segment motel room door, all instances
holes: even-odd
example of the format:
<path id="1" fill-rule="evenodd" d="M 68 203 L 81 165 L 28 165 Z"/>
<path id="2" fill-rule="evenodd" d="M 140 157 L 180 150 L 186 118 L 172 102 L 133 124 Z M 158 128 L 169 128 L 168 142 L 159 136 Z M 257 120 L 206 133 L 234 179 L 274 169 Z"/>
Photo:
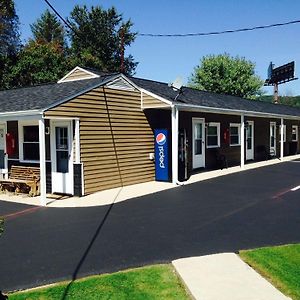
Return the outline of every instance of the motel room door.
<path id="1" fill-rule="evenodd" d="M 254 158 L 254 122 L 252 121 L 247 121 L 248 124 L 246 128 L 246 160 L 253 160 Z"/>
<path id="2" fill-rule="evenodd" d="M 5 146 L 6 126 L 3 124 L 1 124 L 0 127 L 0 177 L 4 178 L 3 177 L 7 174 L 8 174 L 7 157 L 6 152 L 5 154 L 6 144 Z"/>
<path id="3" fill-rule="evenodd" d="M 192 121 L 192 127 L 193 145 L 192 149 L 193 155 L 193 169 L 204 167 L 205 167 L 205 123 L 204 119 L 197 118 L 193 118 Z"/>
<path id="4" fill-rule="evenodd" d="M 52 193 L 73 194 L 74 189 L 73 186 L 73 167 L 72 134 L 72 122 L 62 122 L 52 121 L 51 124 L 51 162 L 52 188 Z"/>
<path id="5" fill-rule="evenodd" d="M 276 156 L 276 122 L 270 122 L 270 155 L 272 152 L 272 155 Z"/>

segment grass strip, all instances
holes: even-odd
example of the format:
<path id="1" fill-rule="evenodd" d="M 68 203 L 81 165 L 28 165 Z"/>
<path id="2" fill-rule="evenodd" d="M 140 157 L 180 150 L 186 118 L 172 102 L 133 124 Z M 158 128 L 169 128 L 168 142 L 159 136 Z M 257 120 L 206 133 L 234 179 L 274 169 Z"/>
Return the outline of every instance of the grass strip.
<path id="1" fill-rule="evenodd" d="M 151 299 L 167 300 L 171 299 L 186 300 L 190 299 L 171 265 L 155 265 L 109 274 L 88 277 L 72 282 L 67 289 L 69 282 L 64 282 L 42 288 L 9 294 L 9 300 L 38 300 L 57 299 L 61 300 L 72 299 L 98 299 L 121 300 L 125 299 L 136 300 L 146 300 Z M 64 295 L 67 288 L 65 298 Z"/>
<path id="2" fill-rule="evenodd" d="M 244 250 L 239 253 L 242 259 L 266 278 L 275 286 L 285 294 L 295 300 L 300 300 L 300 244 L 289 245 L 272 247 L 267 247 L 250 250 Z"/>

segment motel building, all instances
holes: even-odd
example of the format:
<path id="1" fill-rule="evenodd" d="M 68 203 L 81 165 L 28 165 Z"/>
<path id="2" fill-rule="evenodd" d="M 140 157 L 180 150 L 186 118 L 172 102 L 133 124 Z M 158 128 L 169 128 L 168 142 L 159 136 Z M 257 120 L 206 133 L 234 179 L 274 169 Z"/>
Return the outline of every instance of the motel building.
<path id="1" fill-rule="evenodd" d="M 1 188 L 14 189 L 16 184 L 21 190 L 22 176 L 38 169 L 38 189 L 41 196 L 41 206 L 47 203 L 46 193 L 54 193 L 81 196 L 112 188 L 156 180 L 169 181 L 176 183 L 187 180 L 190 175 L 199 172 L 239 165 L 242 169 L 245 163 L 270 159 L 281 159 L 285 156 L 299 154 L 299 143 L 300 109 L 283 105 L 248 100 L 233 96 L 216 94 L 184 87 L 178 90 L 164 83 L 117 74 L 105 73 L 76 67 L 56 83 L 9 90 L 0 92 L 0 160 Z M 12 171 L 20 167 L 24 167 L 19 179 L 9 181 Z"/>

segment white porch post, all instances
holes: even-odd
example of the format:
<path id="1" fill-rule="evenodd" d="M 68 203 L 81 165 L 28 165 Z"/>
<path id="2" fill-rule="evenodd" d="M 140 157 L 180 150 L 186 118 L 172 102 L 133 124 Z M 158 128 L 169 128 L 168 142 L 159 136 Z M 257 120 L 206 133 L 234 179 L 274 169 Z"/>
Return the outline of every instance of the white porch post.
<path id="1" fill-rule="evenodd" d="M 46 166 L 45 147 L 45 120 L 40 118 L 39 123 L 39 140 L 40 168 L 40 204 L 43 206 L 47 205 L 46 200 Z"/>
<path id="2" fill-rule="evenodd" d="M 172 106 L 171 114 L 172 126 L 172 183 L 175 184 L 178 182 L 178 129 L 179 119 L 178 121 L 179 114 L 178 109 L 176 106 Z"/>
<path id="3" fill-rule="evenodd" d="M 284 154 L 284 141 L 283 137 L 285 136 L 283 136 L 284 130 L 284 121 L 282 117 L 281 119 L 280 134 L 280 158 L 282 161 Z"/>
<path id="4" fill-rule="evenodd" d="M 80 126 L 79 119 L 76 119 L 75 122 L 75 163 L 78 164 L 80 163 Z"/>
<path id="5" fill-rule="evenodd" d="M 240 150 L 241 148 L 240 159 L 240 165 L 241 169 L 244 169 L 245 159 L 245 129 L 244 114 L 241 114 L 241 139 L 240 144 L 241 142 Z"/>

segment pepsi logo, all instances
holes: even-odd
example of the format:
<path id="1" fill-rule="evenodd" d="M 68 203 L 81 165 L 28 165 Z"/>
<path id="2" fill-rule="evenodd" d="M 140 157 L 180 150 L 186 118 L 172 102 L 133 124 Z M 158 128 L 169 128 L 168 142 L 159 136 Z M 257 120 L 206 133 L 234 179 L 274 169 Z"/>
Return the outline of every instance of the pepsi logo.
<path id="1" fill-rule="evenodd" d="M 165 144 L 166 142 L 166 137 L 163 133 L 159 133 L 156 137 L 156 143 L 161 146 Z"/>

